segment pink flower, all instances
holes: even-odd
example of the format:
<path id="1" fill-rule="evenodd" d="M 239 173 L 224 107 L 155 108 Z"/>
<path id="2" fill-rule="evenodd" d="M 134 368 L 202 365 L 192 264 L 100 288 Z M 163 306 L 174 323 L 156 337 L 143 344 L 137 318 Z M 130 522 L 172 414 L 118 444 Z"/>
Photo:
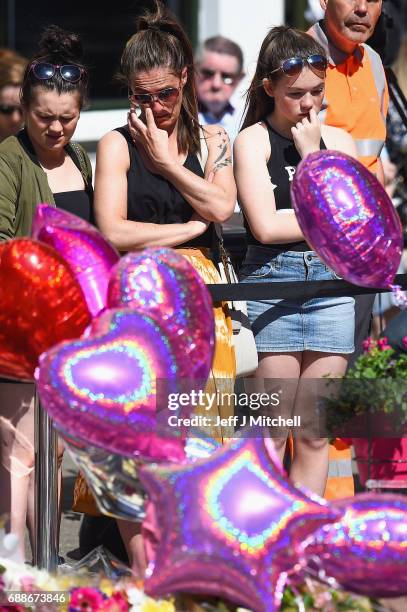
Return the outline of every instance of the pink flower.
<path id="1" fill-rule="evenodd" d="M 382 351 L 391 349 L 391 347 L 388 343 L 388 341 L 387 337 L 383 337 L 378 340 L 377 344 L 380 350 Z"/>
<path id="2" fill-rule="evenodd" d="M 374 341 L 371 339 L 373 338 L 368 337 L 367 339 L 362 342 L 363 349 L 365 353 L 370 351 L 373 346 L 374 346 Z"/>
<path id="3" fill-rule="evenodd" d="M 407 347 L 407 336 L 403 337 L 402 341 L 405 347 Z"/>
<path id="4" fill-rule="evenodd" d="M 97 589 L 89 587 L 82 587 L 80 588 L 76 588 L 71 591 L 69 606 L 69 612 L 96 612 L 100 610 L 105 600 L 103 593 Z"/>

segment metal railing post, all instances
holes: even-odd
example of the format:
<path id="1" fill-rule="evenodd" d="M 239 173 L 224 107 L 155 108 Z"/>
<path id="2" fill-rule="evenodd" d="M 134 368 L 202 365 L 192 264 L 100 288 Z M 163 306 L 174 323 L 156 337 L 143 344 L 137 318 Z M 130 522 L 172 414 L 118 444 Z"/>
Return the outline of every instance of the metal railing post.
<path id="1" fill-rule="evenodd" d="M 36 390 L 35 395 L 35 428 L 34 432 L 35 448 L 35 531 L 34 562 L 37 567 L 52 572 L 56 570 L 58 563 L 58 482 L 57 449 L 57 434 L 53 427 L 52 422 L 46 411 L 41 408 Z"/>

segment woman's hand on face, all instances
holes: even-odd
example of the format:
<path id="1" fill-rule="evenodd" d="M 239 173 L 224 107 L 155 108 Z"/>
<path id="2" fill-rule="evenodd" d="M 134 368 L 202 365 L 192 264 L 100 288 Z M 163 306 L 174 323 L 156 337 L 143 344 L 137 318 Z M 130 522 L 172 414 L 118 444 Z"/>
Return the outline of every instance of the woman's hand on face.
<path id="1" fill-rule="evenodd" d="M 319 120 L 315 111 L 312 109 L 309 114 L 309 118 L 305 117 L 302 121 L 297 123 L 296 126 L 292 127 L 291 131 L 296 148 L 303 159 L 310 153 L 320 150 L 321 128 Z"/>
<path id="2" fill-rule="evenodd" d="M 131 108 L 128 117 L 128 125 L 133 141 L 143 147 L 149 159 L 158 170 L 163 167 L 173 162 L 169 152 L 168 133 L 164 130 L 158 128 L 154 120 L 154 117 L 151 109 L 148 106 L 145 110 L 146 124 L 137 116 L 136 108 Z"/>

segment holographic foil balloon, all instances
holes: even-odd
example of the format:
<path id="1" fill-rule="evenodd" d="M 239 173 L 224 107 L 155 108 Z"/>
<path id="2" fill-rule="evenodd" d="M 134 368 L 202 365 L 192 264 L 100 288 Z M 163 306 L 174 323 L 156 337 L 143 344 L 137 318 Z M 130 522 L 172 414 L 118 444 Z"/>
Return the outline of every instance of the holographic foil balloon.
<path id="1" fill-rule="evenodd" d="M 148 594 L 155 596 L 182 591 L 215 595 L 229 599 L 255 611 L 278 610 L 285 572 L 295 566 L 301 556 L 301 542 L 319 526 L 335 519 L 337 514 L 329 509 L 325 501 L 296 488 L 284 475 L 274 451 L 266 448 L 271 442 L 258 438 L 234 439 L 207 458 L 188 465 L 143 466 L 139 472 L 139 477 L 154 507 L 159 530 L 155 561 L 149 565 L 145 589 Z"/>
<path id="2" fill-rule="evenodd" d="M 100 448 L 90 445 L 86 442 L 74 437 L 64 435 L 63 439 L 66 447 L 74 461 L 83 474 L 93 494 L 99 510 L 104 514 L 115 518 L 141 522 L 145 516 L 145 495 L 138 478 L 138 469 L 140 465 L 136 459 L 122 456 L 116 453 L 110 453 Z"/>
<path id="3" fill-rule="evenodd" d="M 77 338 L 89 323 L 90 316 L 83 293 L 70 267 L 54 249 L 31 239 L 23 238 L 8 241 L 0 245 L 0 375 L 25 380 L 32 380 L 41 354 L 49 348 L 65 339 Z"/>
<path id="4" fill-rule="evenodd" d="M 407 498 L 401 495 L 368 493 L 358 495 L 352 499 L 347 499 L 333 502 L 331 506 L 342 512 L 341 518 L 333 524 L 322 527 L 311 537 L 305 553 L 310 568 L 313 572 L 318 571 L 320 579 L 334 578 L 343 588 L 364 595 L 374 597 L 394 597 L 407 595 Z"/>
<path id="5" fill-rule="evenodd" d="M 119 260 L 119 254 L 113 246 L 109 244 L 95 227 L 73 214 L 46 204 L 39 204 L 36 209 L 32 229 L 32 236 L 37 239 L 55 248 L 70 265 L 82 288 L 91 314 L 95 316 L 106 306 L 108 281 L 111 267 Z"/>
<path id="6" fill-rule="evenodd" d="M 108 307 L 128 307 L 157 316 L 166 321 L 170 329 L 179 335 L 184 343 L 184 350 L 190 361 L 190 376 L 206 380 L 209 374 L 213 356 L 215 338 L 213 309 L 211 297 L 201 277 L 188 260 L 174 250 L 167 248 L 149 248 L 140 253 L 130 253 L 121 259 L 112 272 L 108 293 Z"/>
<path id="7" fill-rule="evenodd" d="M 164 321 L 158 322 L 153 318 L 129 309 L 106 311 L 92 322 L 86 336 L 75 341 L 62 343 L 41 356 L 39 369 L 36 374 L 41 402 L 61 432 L 77 437 L 91 444 L 122 455 L 147 459 L 181 461 L 185 458 L 183 442 L 178 428 L 168 426 L 168 399 L 169 393 L 180 393 L 179 379 L 183 382 L 182 391 L 187 392 L 186 383 L 190 366 L 183 347 L 177 336 L 168 331 Z M 190 415 L 191 408 L 189 404 L 181 409 L 180 418 Z"/>
<path id="8" fill-rule="evenodd" d="M 291 188 L 291 198 L 298 222 L 307 241 L 325 263 L 344 279 L 357 285 L 369 287 L 389 287 L 398 269 L 403 249 L 402 229 L 399 218 L 389 197 L 375 176 L 354 158 L 338 151 L 322 150 L 308 155 L 298 166 Z"/>
<path id="9" fill-rule="evenodd" d="M 221 447 L 221 444 L 212 438 L 189 437 L 186 441 L 185 447 L 186 461 L 191 462 L 208 457 Z"/>

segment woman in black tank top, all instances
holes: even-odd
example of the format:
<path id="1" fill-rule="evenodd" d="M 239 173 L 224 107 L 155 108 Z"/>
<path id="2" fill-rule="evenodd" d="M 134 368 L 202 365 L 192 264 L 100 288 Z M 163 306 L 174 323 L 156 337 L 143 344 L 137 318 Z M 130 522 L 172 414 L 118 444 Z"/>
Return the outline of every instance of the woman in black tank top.
<path id="1" fill-rule="evenodd" d="M 139 19 L 138 30 L 127 43 L 121 59 L 121 76 L 128 87 L 131 106 L 127 125 L 109 133 L 99 143 L 97 154 L 95 192 L 95 212 L 98 226 L 110 241 L 122 252 L 157 246 L 176 247 L 194 265 L 206 283 L 221 282 L 217 271 L 209 257 L 209 249 L 212 245 L 213 222 L 222 223 L 232 214 L 237 197 L 231 164 L 231 152 L 228 136 L 223 128 L 215 125 L 207 126 L 204 133 L 199 126 L 194 80 L 193 52 L 185 31 L 158 5 L 154 14 L 147 13 Z M 226 306 L 220 305 L 214 309 L 216 325 L 216 343 L 209 393 L 215 392 L 214 378 L 226 381 L 225 392 L 232 393 L 235 368 L 231 323 Z M 140 554 L 140 540 L 134 530 L 134 524 L 119 523 L 134 571 L 143 574 L 145 563 Z M 233 415 L 233 406 L 225 410 L 220 406 L 207 407 L 205 414 L 212 418 L 214 425 L 206 435 L 222 439 L 223 430 L 216 425 L 218 416 L 227 417 Z M 201 145 L 207 155 L 201 155 Z"/>
<path id="2" fill-rule="evenodd" d="M 334 279 L 334 273 L 324 265 L 304 239 L 291 205 L 290 186 L 298 163 L 310 153 L 326 147 L 357 155 L 350 135 L 338 129 L 320 125 L 317 115 L 322 106 L 327 59 L 323 48 L 307 34 L 283 26 L 271 29 L 262 45 L 254 78 L 249 93 L 244 125 L 234 145 L 235 174 L 238 190 L 238 198 L 244 212 L 248 238 L 248 250 L 240 274 L 241 282 L 300 281 Z M 353 350 L 354 315 L 352 298 L 326 298 L 304 299 L 300 284 L 292 289 L 283 300 L 248 301 L 248 312 L 259 353 L 259 366 L 254 378 L 259 390 L 271 392 L 283 388 L 282 402 L 278 410 L 283 417 L 302 416 L 302 421 L 312 423 L 312 395 L 304 380 L 328 375 L 339 376 L 345 373 L 348 355 Z M 318 438 L 319 432 L 295 431 L 295 450 L 290 472 L 292 478 L 319 494 L 324 495 L 328 469 L 328 440 Z M 273 436 L 282 458 L 288 433 L 286 429 Z M 285 378 L 302 381 L 287 386 L 279 382 L 275 388 L 270 379 Z"/>

